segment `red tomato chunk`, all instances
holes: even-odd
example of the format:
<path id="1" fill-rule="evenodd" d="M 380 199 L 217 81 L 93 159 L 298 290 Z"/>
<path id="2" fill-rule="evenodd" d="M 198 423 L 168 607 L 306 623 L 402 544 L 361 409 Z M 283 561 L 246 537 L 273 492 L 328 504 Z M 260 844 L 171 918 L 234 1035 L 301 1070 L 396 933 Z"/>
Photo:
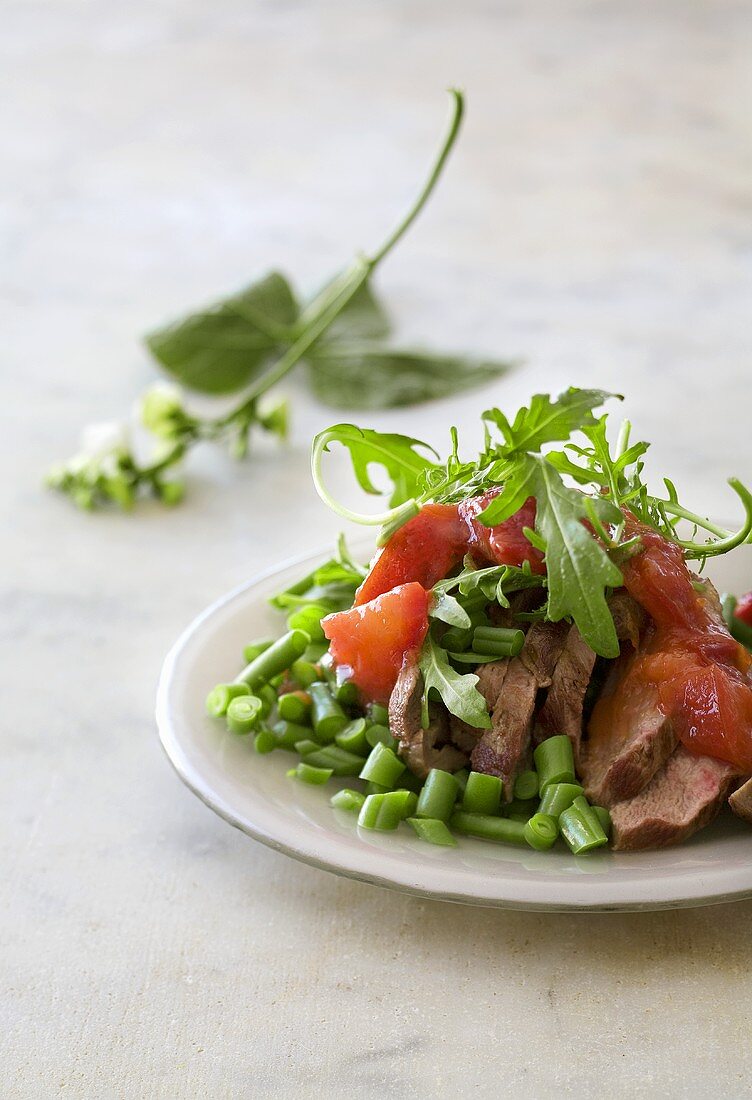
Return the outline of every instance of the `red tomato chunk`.
<path id="1" fill-rule="evenodd" d="M 748 626 L 752 627 L 752 591 L 739 598 L 734 611 L 735 617 Z"/>
<path id="2" fill-rule="evenodd" d="M 647 689 L 658 693 L 661 710 L 671 719 L 683 744 L 692 751 L 725 760 L 748 775 L 752 770 L 752 680 L 749 675 L 752 659 L 747 651 L 731 637 L 710 597 L 696 590 L 681 549 L 627 515 L 626 534 L 640 534 L 643 549 L 622 565 L 625 587 L 653 618 L 652 634 L 643 649 L 631 663 L 617 691 L 619 706 L 628 714 L 630 706 L 638 707 Z M 591 737 L 599 736 L 617 706 L 616 698 L 608 706 L 604 700 L 597 704 L 591 720 Z"/>
<path id="3" fill-rule="evenodd" d="M 405 661 L 417 654 L 428 632 L 428 610 L 430 595 L 420 583 L 410 582 L 399 586 L 349 610 L 327 616 L 321 621 L 325 635 L 330 641 L 330 650 L 337 665 L 351 668 L 353 679 L 367 700 L 386 704 Z"/>

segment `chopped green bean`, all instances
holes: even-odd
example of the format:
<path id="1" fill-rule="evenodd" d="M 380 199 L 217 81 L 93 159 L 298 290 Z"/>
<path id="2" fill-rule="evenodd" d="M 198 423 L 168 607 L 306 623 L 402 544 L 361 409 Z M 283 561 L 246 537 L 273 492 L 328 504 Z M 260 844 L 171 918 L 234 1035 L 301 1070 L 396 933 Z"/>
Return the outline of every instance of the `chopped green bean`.
<path id="1" fill-rule="evenodd" d="M 336 809 L 342 810 L 351 813 L 359 813 L 365 801 L 365 796 L 361 792 L 345 788 L 334 794 L 330 800 L 330 805 Z"/>
<path id="2" fill-rule="evenodd" d="M 226 718 L 228 729 L 237 734 L 246 734 L 256 727 L 261 718 L 262 703 L 260 699 L 253 695 L 241 695 L 231 700 L 227 709 Z"/>
<path id="3" fill-rule="evenodd" d="M 225 715 L 230 702 L 234 698 L 251 693 L 247 684 L 237 684 L 223 683 L 215 686 L 206 698 L 206 712 L 213 717 L 221 717 Z"/>
<path id="4" fill-rule="evenodd" d="M 337 733 L 341 732 L 347 725 L 349 720 L 340 706 L 333 697 L 329 685 L 320 681 L 310 685 L 309 690 L 312 701 L 312 720 L 317 739 L 325 743 L 333 741 Z"/>
<path id="5" fill-rule="evenodd" d="M 309 643 L 309 635 L 301 630 L 295 629 L 290 631 L 253 659 L 236 679 L 236 683 L 244 682 L 253 690 L 268 682 L 287 669 L 302 655 Z"/>
<path id="6" fill-rule="evenodd" d="M 406 820 L 411 825 L 419 839 L 425 842 L 440 846 L 449 847 L 457 847 L 457 842 L 445 822 L 437 819 L 410 817 Z"/>
<path id="7" fill-rule="evenodd" d="M 551 816 L 538 813 L 531 817 L 524 826 L 524 835 L 527 842 L 533 849 L 540 851 L 549 850 L 554 844 L 558 835 L 558 824 L 556 819 Z"/>
<path id="8" fill-rule="evenodd" d="M 295 750 L 300 756 L 305 757 L 311 753 L 316 752 L 322 747 L 320 743 L 312 740 L 309 737 L 300 741 L 296 742 L 294 746 Z"/>
<path id="9" fill-rule="evenodd" d="M 523 801 L 534 799 L 539 794 L 539 784 L 537 772 L 531 770 L 527 770 L 522 772 L 515 778 L 514 789 L 514 798 Z"/>
<path id="10" fill-rule="evenodd" d="M 476 626 L 473 632 L 472 648 L 477 654 L 496 656 L 500 658 L 517 656 L 522 649 L 525 638 L 524 632 L 518 629 L 488 626 Z"/>
<path id="11" fill-rule="evenodd" d="M 607 808 L 600 806 L 591 806 L 591 809 L 598 819 L 600 825 L 608 839 L 611 833 L 612 823 L 610 812 Z"/>
<path id="12" fill-rule="evenodd" d="M 336 700 L 342 707 L 348 708 L 357 707 L 360 697 L 359 690 L 354 682 L 350 681 L 345 681 L 336 687 L 333 693 Z"/>
<path id="13" fill-rule="evenodd" d="M 326 683 L 332 687 L 336 686 L 336 672 L 331 654 L 326 653 L 316 662 L 321 670 L 321 681 Z"/>
<path id="14" fill-rule="evenodd" d="M 596 814 L 592 810 L 584 797 L 579 796 L 568 809 L 563 812 L 559 818 L 559 826 L 561 833 L 574 855 L 582 854 L 607 844 L 607 837 Z"/>
<path id="15" fill-rule="evenodd" d="M 522 845 L 526 844 L 524 832 L 525 824 L 514 820 L 491 815 L 473 814 L 459 811 L 454 813 L 449 822 L 450 827 L 454 830 L 463 834 L 504 843 Z"/>
<path id="16" fill-rule="evenodd" d="M 545 793 L 547 786 L 552 783 L 576 783 L 576 778 L 571 741 L 564 735 L 557 735 L 544 740 L 534 751 L 534 759 L 539 778 L 539 785 L 541 794 Z"/>
<path id="17" fill-rule="evenodd" d="M 269 729 L 264 728 L 260 730 L 254 737 L 254 747 L 256 752 L 260 754 L 266 754 L 271 752 L 278 747 L 277 740 L 273 732 Z"/>
<path id="18" fill-rule="evenodd" d="M 290 668 L 290 672 L 293 680 L 303 688 L 308 688 L 311 684 L 320 680 L 322 675 L 321 670 L 318 666 L 302 658 L 293 662 Z"/>
<path id="19" fill-rule="evenodd" d="M 377 743 L 372 750 L 360 773 L 360 778 L 369 781 L 378 783 L 389 788 L 393 788 L 396 782 L 405 770 L 405 765 L 395 754 L 391 749 L 381 743 Z"/>
<path id="20" fill-rule="evenodd" d="M 488 814 L 498 814 L 500 807 L 503 790 L 502 781 L 498 777 L 471 771 L 468 777 L 462 800 L 462 810 L 466 812 Z"/>
<path id="21" fill-rule="evenodd" d="M 473 628 L 450 627 L 444 634 L 441 640 L 442 647 L 451 652 L 461 652 L 467 649 L 471 642 L 473 637 Z"/>
<path id="22" fill-rule="evenodd" d="M 397 744 L 396 740 L 386 726 L 374 724 L 367 726 L 365 733 L 366 740 L 371 747 L 375 747 L 379 742 L 390 748 L 395 749 Z"/>
<path id="23" fill-rule="evenodd" d="M 457 781 L 451 773 L 443 770 L 434 768 L 430 770 L 419 796 L 417 808 L 415 816 L 447 821 L 452 814 L 459 792 Z"/>
<path id="24" fill-rule="evenodd" d="M 295 769 L 292 769 L 286 774 L 291 775 L 304 782 L 313 785 L 323 785 L 330 779 L 333 773 L 331 769 L 313 766 L 304 761 L 300 761 Z"/>
<path id="25" fill-rule="evenodd" d="M 307 661 L 314 664 L 318 664 L 329 651 L 329 642 L 325 640 L 318 642 L 312 642 L 306 649 L 303 658 Z"/>
<path id="26" fill-rule="evenodd" d="M 254 659 L 271 647 L 273 643 L 273 639 L 264 639 L 250 643 L 244 647 L 243 652 L 244 661 L 247 664 L 251 663 Z"/>
<path id="27" fill-rule="evenodd" d="M 277 700 L 277 691 L 269 684 L 265 684 L 255 690 L 255 694 L 261 699 L 262 705 L 261 716 L 263 719 L 267 718 L 276 704 Z"/>
<path id="28" fill-rule="evenodd" d="M 372 781 L 365 781 L 365 791 L 366 795 L 388 793 L 391 788 Z"/>
<path id="29" fill-rule="evenodd" d="M 310 604 L 291 613 L 287 619 L 287 625 L 290 630 L 298 629 L 308 634 L 310 638 L 310 643 L 323 642 L 325 637 L 321 623 L 321 619 L 329 613 L 330 608 L 317 604 Z"/>
<path id="30" fill-rule="evenodd" d="M 583 789 L 578 783 L 550 783 L 543 794 L 538 808 L 540 813 L 558 818 L 564 810 L 568 809 L 577 797 L 583 795 Z"/>
<path id="31" fill-rule="evenodd" d="M 371 722 L 376 725 L 381 725 L 388 726 L 389 723 L 388 710 L 385 706 L 377 703 L 371 703 L 368 708 L 368 716 Z"/>
<path id="32" fill-rule="evenodd" d="M 364 757 L 368 754 L 370 747 L 366 737 L 366 718 L 357 718 L 348 723 L 340 732 L 335 735 L 335 743 L 341 748 Z"/>
<path id="33" fill-rule="evenodd" d="M 297 691 L 281 694 L 278 699 L 278 712 L 281 719 L 304 725 L 310 724 L 312 706 L 311 697 L 305 692 Z"/>
<path id="34" fill-rule="evenodd" d="M 294 750 L 296 744 L 304 740 L 310 739 L 311 731 L 309 728 L 285 721 L 278 721 L 271 727 L 277 739 L 277 747 L 285 749 Z"/>
<path id="35" fill-rule="evenodd" d="M 417 806 L 418 796 L 415 792 L 403 788 L 399 788 L 393 791 L 384 793 L 393 801 L 394 806 L 399 808 L 403 820 L 414 815 Z"/>
<path id="36" fill-rule="evenodd" d="M 380 831 L 390 831 L 395 830 L 403 819 L 403 803 L 394 801 L 393 796 L 402 792 L 389 792 L 382 794 L 374 794 L 368 795 L 359 813 L 358 822 L 358 827 Z"/>
<path id="37" fill-rule="evenodd" d="M 333 744 L 328 744 L 323 746 L 318 746 L 316 750 L 305 756 L 305 762 L 317 767 L 330 768 L 337 777 L 358 776 L 365 762 L 363 757 L 349 752 Z"/>

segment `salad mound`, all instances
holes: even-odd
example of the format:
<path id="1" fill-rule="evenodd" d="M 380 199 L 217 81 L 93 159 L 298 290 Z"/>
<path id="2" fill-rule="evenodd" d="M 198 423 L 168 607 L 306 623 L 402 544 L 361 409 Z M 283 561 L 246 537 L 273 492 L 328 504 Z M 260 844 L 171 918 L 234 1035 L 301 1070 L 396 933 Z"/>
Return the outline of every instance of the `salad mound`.
<path id="1" fill-rule="evenodd" d="M 336 809 L 357 813 L 363 828 L 392 829 L 407 819 L 422 840 L 448 846 L 458 833 L 544 849 L 562 839 L 576 855 L 605 846 L 634 851 L 679 843 L 713 819 L 728 796 L 733 811 L 752 822 L 752 596 L 722 599 L 701 572 L 706 559 L 752 540 L 752 494 L 734 477 L 729 482 L 746 512 L 738 532 L 729 532 L 682 506 L 669 479 L 663 498 L 650 494 L 643 478 L 646 442 L 633 442 L 628 421 L 610 443 L 607 414 L 594 414 L 612 394 L 572 388 L 557 398 L 539 394 L 510 421 L 498 408 L 484 413 L 485 445 L 475 461 L 461 460 L 454 428 L 446 462 L 420 440 L 340 424 L 316 437 L 311 461 L 318 493 L 347 520 L 382 527 L 377 554 L 366 569 L 354 562 L 342 539 L 335 557 L 271 602 L 288 613 L 288 635 L 250 648 L 248 666 L 233 683 L 216 687 L 207 706 L 237 732 L 254 731 L 257 751 L 295 750 L 300 760 L 290 774 L 310 783 L 356 775 L 365 787 L 340 789 L 331 800 Z M 379 465 L 393 485 L 387 511 L 375 516 L 352 513 L 332 499 L 323 483 L 323 456 L 336 442 L 348 449 L 360 488 L 375 495 L 370 468 Z"/>

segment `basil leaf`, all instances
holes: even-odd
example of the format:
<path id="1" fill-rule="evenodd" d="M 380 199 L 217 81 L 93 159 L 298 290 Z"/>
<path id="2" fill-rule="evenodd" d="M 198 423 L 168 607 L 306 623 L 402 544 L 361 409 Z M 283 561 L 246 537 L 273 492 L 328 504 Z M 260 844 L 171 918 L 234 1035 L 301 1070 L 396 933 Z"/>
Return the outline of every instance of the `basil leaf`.
<path id="1" fill-rule="evenodd" d="M 375 340 L 385 338 L 391 332 L 391 324 L 384 308 L 373 293 L 368 282 L 366 281 L 326 330 L 325 337 L 317 347 L 332 342 L 345 341 Z"/>
<path id="2" fill-rule="evenodd" d="M 587 390 L 571 387 L 554 400 L 547 394 L 534 395 L 528 408 L 520 408 L 512 424 L 498 408 L 485 411 L 483 419 L 497 425 L 505 440 L 504 452 L 509 453 L 521 451 L 538 452 L 544 443 L 567 440 L 574 431 L 594 425 L 596 421 L 592 414 L 592 409 L 598 407 L 611 397 L 617 396 L 601 390 Z"/>
<path id="3" fill-rule="evenodd" d="M 309 357 L 309 376 L 312 388 L 318 399 L 332 407 L 362 410 L 375 410 L 403 406 L 448 396 L 494 379 L 509 369 L 509 364 L 462 356 L 441 356 L 426 352 L 381 349 L 365 343 L 335 344 L 327 342 L 317 345 Z"/>
<path id="4" fill-rule="evenodd" d="M 349 450 L 354 472 L 359 485 L 367 494 L 380 495 L 382 491 L 373 484 L 370 477 L 370 465 L 379 465 L 385 470 L 392 483 L 393 489 L 389 505 L 394 507 L 416 496 L 421 473 L 435 465 L 432 460 L 418 453 L 415 447 L 422 447 L 436 454 L 427 444 L 400 434 L 383 433 L 370 429 L 362 429 L 350 424 L 343 423 L 334 426 L 326 431 L 327 442 L 324 449 L 328 450 L 333 442 L 338 442 Z"/>
<path id="5" fill-rule="evenodd" d="M 244 387 L 259 374 L 269 359 L 292 339 L 291 329 L 300 314 L 291 286 L 281 274 L 273 272 L 243 291 L 147 335 L 144 343 L 166 371 L 187 388 L 213 395 L 231 393 Z"/>
<path id="6" fill-rule="evenodd" d="M 476 728 L 489 728 L 491 724 L 484 697 L 477 691 L 478 676 L 473 673 L 462 674 L 453 668 L 449 661 L 446 651 L 439 646 L 429 633 L 420 655 L 419 666 L 423 676 L 424 686 L 422 713 L 422 721 L 425 729 L 428 724 L 428 697 L 431 690 L 437 691 L 447 709 L 458 718 Z"/>

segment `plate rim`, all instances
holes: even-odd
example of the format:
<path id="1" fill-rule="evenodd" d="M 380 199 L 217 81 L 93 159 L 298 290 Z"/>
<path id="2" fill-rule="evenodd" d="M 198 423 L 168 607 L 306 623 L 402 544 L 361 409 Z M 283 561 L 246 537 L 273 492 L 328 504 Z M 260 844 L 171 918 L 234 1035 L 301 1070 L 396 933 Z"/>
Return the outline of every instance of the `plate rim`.
<path id="1" fill-rule="evenodd" d="M 733 891 L 689 894 L 680 890 L 673 896 L 646 900 L 624 899 L 585 902 L 537 900 L 529 897 L 504 897 L 473 892 L 435 889 L 402 879 L 355 867 L 301 850 L 244 817 L 207 783 L 202 781 L 182 744 L 171 718 L 171 692 L 181 657 L 204 625 L 231 604 L 267 580 L 296 566 L 331 554 L 331 547 L 325 546 L 287 558 L 257 572 L 210 603 L 183 629 L 167 653 L 162 666 L 157 687 L 155 717 L 161 746 L 170 764 L 185 786 L 205 805 L 231 826 L 267 847 L 306 865 L 338 876 L 422 898 L 480 907 L 537 912 L 581 913 L 606 912 L 647 912 L 732 903 L 752 897 L 752 882 Z"/>

